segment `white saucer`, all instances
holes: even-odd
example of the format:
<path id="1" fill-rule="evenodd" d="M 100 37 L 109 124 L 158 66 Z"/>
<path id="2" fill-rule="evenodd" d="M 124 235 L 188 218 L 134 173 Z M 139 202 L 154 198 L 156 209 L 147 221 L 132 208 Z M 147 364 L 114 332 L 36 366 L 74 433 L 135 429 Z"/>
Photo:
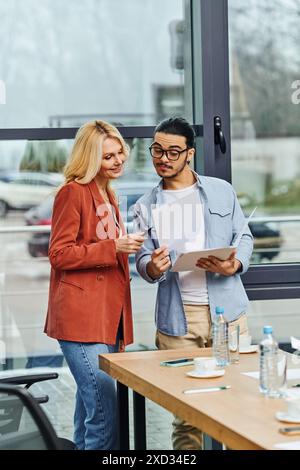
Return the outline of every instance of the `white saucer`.
<path id="1" fill-rule="evenodd" d="M 188 376 L 196 378 L 211 378 L 220 377 L 224 375 L 225 374 L 225 370 L 223 369 L 219 369 L 215 370 L 208 370 L 204 372 L 200 372 L 193 370 L 186 373 Z"/>
<path id="2" fill-rule="evenodd" d="M 248 347 L 243 348 L 241 347 L 240 346 L 239 351 L 241 354 L 252 353 L 257 352 L 258 350 L 258 345 L 251 345 Z"/>
<path id="3" fill-rule="evenodd" d="M 278 420 L 281 421 L 289 423 L 300 423 L 300 416 L 299 418 L 295 418 L 290 416 L 285 412 L 279 412 L 281 411 L 275 413 L 277 414 L 275 415 Z"/>

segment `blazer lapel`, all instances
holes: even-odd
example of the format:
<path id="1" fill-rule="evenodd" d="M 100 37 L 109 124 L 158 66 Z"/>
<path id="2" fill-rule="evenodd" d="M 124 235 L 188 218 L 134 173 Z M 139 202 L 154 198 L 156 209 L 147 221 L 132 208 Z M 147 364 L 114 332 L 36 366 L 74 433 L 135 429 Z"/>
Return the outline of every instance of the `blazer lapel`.
<path id="1" fill-rule="evenodd" d="M 119 236 L 124 235 L 126 234 L 126 230 L 121 216 L 119 208 L 116 202 L 112 202 L 116 212 L 116 215 L 120 230 Z M 128 262 L 128 256 L 124 253 L 118 253 L 117 255 L 120 262 L 120 264 L 125 274 L 126 274 Z"/>
<path id="2" fill-rule="evenodd" d="M 113 238 L 111 231 L 108 226 L 108 221 L 112 215 L 108 213 L 108 209 L 105 206 L 105 202 L 100 194 L 95 180 L 92 180 L 88 185 L 92 197 L 96 215 L 100 220 L 107 235 L 107 238 Z M 117 203 L 110 196 L 110 201 L 115 211 L 115 214 L 121 231 L 123 235 L 126 234 L 125 226 L 124 226 Z M 117 257 L 120 265 L 125 273 L 127 269 L 127 264 L 128 258 L 126 254 L 122 253 L 117 253 Z"/>
<path id="3" fill-rule="evenodd" d="M 111 219 L 112 215 L 109 212 L 104 200 L 100 194 L 95 180 L 92 180 L 88 185 L 90 192 L 92 196 L 94 206 L 96 215 L 101 222 L 103 227 L 103 229 L 107 236 L 106 238 L 113 238 L 112 233 L 112 227 L 109 227 L 109 221 L 111 224 Z"/>
<path id="4" fill-rule="evenodd" d="M 100 194 L 96 184 L 95 180 L 92 180 L 88 185 L 90 192 L 92 196 L 95 209 L 98 216 L 99 218 L 98 211 L 99 213 L 98 209 L 103 203 L 104 205 L 104 201 Z"/>

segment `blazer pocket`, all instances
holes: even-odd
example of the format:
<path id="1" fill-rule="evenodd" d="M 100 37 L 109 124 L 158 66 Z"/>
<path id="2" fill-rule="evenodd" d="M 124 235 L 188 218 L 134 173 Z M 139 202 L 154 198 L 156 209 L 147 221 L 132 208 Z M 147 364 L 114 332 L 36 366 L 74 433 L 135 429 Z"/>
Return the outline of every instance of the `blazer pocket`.
<path id="1" fill-rule="evenodd" d="M 60 280 L 60 281 L 62 284 L 66 284 L 80 289 L 83 290 L 85 289 L 81 286 L 73 282 L 68 281 L 64 280 Z"/>
<path id="2" fill-rule="evenodd" d="M 60 281 L 61 283 L 73 286 L 74 287 L 84 290 L 83 286 L 80 283 L 76 278 L 77 274 L 74 277 L 74 273 L 68 273 L 66 270 L 62 275 Z"/>

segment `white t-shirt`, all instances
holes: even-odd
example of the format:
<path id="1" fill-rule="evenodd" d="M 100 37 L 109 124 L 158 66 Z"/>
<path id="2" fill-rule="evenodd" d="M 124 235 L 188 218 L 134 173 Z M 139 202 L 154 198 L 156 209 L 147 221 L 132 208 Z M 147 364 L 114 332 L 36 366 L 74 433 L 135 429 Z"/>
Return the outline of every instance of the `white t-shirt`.
<path id="1" fill-rule="evenodd" d="M 176 205 L 181 214 L 181 216 L 172 221 L 175 227 L 171 227 L 170 234 L 176 234 L 176 249 L 180 252 L 200 250 L 205 248 L 205 234 L 203 209 L 197 182 L 191 186 L 183 189 L 175 190 L 162 190 L 163 204 Z M 183 302 L 187 304 L 208 304 L 208 294 L 205 270 L 197 268 L 197 270 L 184 272 L 179 273 L 180 289 Z"/>

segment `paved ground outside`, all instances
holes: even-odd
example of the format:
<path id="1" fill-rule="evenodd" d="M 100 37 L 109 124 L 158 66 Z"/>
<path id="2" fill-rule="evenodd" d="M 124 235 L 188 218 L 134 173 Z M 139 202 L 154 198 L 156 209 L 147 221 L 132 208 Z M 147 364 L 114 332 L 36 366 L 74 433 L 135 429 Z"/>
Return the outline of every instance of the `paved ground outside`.
<path id="1" fill-rule="evenodd" d="M 30 388 L 34 395 L 45 394 L 49 395 L 49 402 L 42 407 L 47 413 L 56 430 L 57 434 L 61 437 L 72 439 L 73 433 L 73 415 L 74 409 L 75 383 L 67 367 L 55 369 L 59 374 L 59 379 L 36 384 Z M 147 433 L 147 448 L 150 450 L 163 450 L 172 449 L 170 436 L 171 432 L 173 416 L 167 411 L 150 401 L 146 399 Z M 130 434 L 131 448 L 133 448 L 133 433 L 132 410 L 132 395 L 130 392 Z"/>

